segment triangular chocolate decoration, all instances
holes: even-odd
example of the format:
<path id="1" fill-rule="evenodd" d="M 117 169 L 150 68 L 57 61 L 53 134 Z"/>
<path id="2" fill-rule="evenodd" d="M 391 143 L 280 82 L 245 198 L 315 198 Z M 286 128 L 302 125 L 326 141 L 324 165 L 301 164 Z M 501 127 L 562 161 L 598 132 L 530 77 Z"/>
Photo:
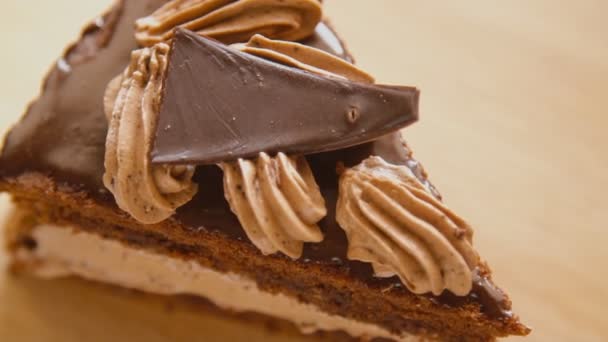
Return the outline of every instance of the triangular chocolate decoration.
<path id="1" fill-rule="evenodd" d="M 244 157 L 251 157 L 262 151 L 271 153 L 279 151 L 292 154 L 308 154 L 340 149 L 364 143 L 404 127 L 417 120 L 419 91 L 415 88 L 358 83 L 338 78 L 321 76 L 283 65 L 244 53 L 186 30 L 179 29 L 173 41 L 164 86 L 157 133 L 152 158 L 153 163 L 208 164 Z"/>

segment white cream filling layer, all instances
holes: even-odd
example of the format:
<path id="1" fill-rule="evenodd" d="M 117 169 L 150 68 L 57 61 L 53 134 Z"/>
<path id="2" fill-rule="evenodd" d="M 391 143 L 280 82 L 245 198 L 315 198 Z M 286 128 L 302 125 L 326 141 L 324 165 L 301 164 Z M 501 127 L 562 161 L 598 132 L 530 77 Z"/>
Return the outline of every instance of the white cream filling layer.
<path id="1" fill-rule="evenodd" d="M 164 295 L 185 294 L 200 296 L 208 299 L 219 307 L 239 312 L 256 312 L 292 322 L 298 326 L 303 333 L 312 333 L 319 330 L 332 331 L 344 331 L 354 337 L 363 338 L 383 337 L 401 341 L 419 341 L 415 336 L 397 336 L 379 326 L 325 313 L 314 305 L 302 303 L 295 299 L 281 294 L 273 294 L 260 290 L 254 281 L 233 273 L 222 273 L 200 266 L 197 262 L 183 260 L 128 247 L 116 241 L 105 239 L 89 233 L 74 232 L 70 229 L 49 225 L 41 225 L 36 227 L 32 234 L 39 246 L 32 252 L 21 250 L 16 256 L 20 261 L 35 265 L 34 272 L 41 277 L 50 278 L 75 275 L 88 279 Z"/>

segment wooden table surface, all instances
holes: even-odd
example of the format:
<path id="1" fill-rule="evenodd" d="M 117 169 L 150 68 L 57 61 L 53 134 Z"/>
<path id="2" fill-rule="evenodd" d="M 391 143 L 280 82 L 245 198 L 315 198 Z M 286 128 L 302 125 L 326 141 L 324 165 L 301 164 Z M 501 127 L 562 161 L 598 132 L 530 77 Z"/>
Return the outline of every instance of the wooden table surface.
<path id="1" fill-rule="evenodd" d="M 516 312 L 534 329 L 529 341 L 608 341 L 608 266 L 608 202 L 605 197 L 608 182 L 608 0 L 561 1 L 545 0 L 520 0 L 500 1 L 326 0 L 326 10 L 358 58 L 359 64 L 383 82 L 415 85 L 422 89 L 421 122 L 407 129 L 406 136 L 450 206 L 465 216 L 476 228 L 476 246 L 493 267 L 496 280 L 511 294 Z M 146 299 L 72 280 L 46 282 L 0 274 L 0 341 L 54 341 L 107 340 L 152 341 L 237 339 L 248 325 L 226 322 L 174 306 L 169 311 L 164 299 Z M 36 94 L 42 76 L 67 41 L 75 38 L 80 26 L 108 5 L 105 0 L 76 1 L 72 0 L 37 1 L 4 0 L 0 17 L 0 35 L 2 43 L 0 93 L 0 127 L 2 131 L 18 118 L 28 100 Z M 269 340 L 263 331 L 246 331 L 248 340 Z M 0 207 L 6 212 L 6 195 Z"/>

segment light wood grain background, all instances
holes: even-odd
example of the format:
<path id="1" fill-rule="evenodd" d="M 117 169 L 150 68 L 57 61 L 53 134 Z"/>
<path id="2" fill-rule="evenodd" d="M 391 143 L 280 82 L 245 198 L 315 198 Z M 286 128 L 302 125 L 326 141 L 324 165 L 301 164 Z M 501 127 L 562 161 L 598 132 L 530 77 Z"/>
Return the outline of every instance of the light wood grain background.
<path id="1" fill-rule="evenodd" d="M 496 280 L 511 294 L 517 312 L 534 330 L 529 341 L 608 341 L 608 246 L 608 119 L 608 1 L 505 0 L 501 1 L 326 0 L 327 11 L 357 57 L 359 64 L 383 82 L 416 85 L 422 89 L 422 120 L 405 133 L 419 158 L 423 161 L 448 204 L 467 217 L 476 228 L 476 246 L 494 268 Z M 40 341 L 121 340 L 138 341 L 187 340 L 233 340 L 247 335 L 249 340 L 269 340 L 263 331 L 245 331 L 248 325 L 228 324 L 209 315 L 200 315 L 178 307 L 168 311 L 162 299 L 143 299 L 72 280 L 46 282 L 0 274 L 0 341 Z M 18 118 L 28 100 L 36 94 L 41 77 L 69 39 L 74 39 L 82 24 L 108 5 L 105 0 L 86 1 L 66 0 L 42 1 L 3 0 L 0 15 L 0 37 L 2 42 L 0 92 L 0 125 L 2 131 Z"/>

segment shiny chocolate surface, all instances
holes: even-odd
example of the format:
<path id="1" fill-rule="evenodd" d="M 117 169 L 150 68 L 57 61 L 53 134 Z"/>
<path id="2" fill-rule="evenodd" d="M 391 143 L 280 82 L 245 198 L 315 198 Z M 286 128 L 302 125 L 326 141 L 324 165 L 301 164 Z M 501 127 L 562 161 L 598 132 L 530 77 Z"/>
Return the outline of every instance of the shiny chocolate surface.
<path id="1" fill-rule="evenodd" d="M 178 29 L 172 42 L 160 105 L 159 120 L 152 156 L 152 163 L 168 163 L 202 165 L 254 157 L 260 152 L 304 155 L 342 149 L 371 141 L 405 127 L 417 120 L 419 90 L 411 87 L 377 85 L 357 82 L 335 77 L 322 76 L 258 57 L 238 50 L 184 29 Z"/>

